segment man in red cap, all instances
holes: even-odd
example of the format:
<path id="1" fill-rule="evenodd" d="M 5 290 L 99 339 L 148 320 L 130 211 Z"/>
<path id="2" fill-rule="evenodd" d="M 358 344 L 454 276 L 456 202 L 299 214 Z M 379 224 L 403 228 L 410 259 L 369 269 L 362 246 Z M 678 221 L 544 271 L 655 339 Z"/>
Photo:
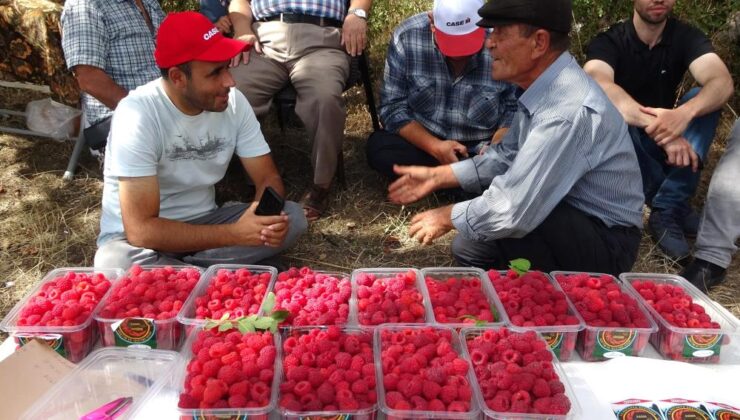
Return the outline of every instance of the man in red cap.
<path id="1" fill-rule="evenodd" d="M 515 87 L 511 84 L 493 80 L 491 74 L 491 54 L 483 48 L 486 30 L 476 25 L 480 18 L 477 12 L 484 0 L 436 0 L 432 12 L 420 13 L 404 21 L 395 31 L 388 49 L 381 98 L 380 115 L 385 129 L 373 133 L 368 140 L 366 152 L 370 166 L 391 179 L 397 178 L 392 165 L 412 165 L 435 166 L 454 162 L 478 153 L 494 139 L 502 138 L 516 111 Z"/>
<path id="2" fill-rule="evenodd" d="M 225 38 L 205 16 L 194 12 L 168 14 L 158 31 L 155 60 L 163 76 L 137 89 L 121 101 L 114 115 L 106 156 L 100 233 L 95 261 L 95 267 L 127 267 L 133 264 L 175 264 L 184 262 L 204 266 L 220 263 L 254 263 L 274 255 L 293 244 L 308 225 L 297 203 L 287 202 L 282 214 L 275 216 L 256 216 L 256 203 L 217 208 L 213 185 L 223 177 L 233 154 L 237 154 L 256 187 L 258 200 L 268 185 L 283 195 L 283 185 L 252 109 L 243 95 L 237 91 L 229 70 L 230 59 L 250 46 L 243 42 Z"/>

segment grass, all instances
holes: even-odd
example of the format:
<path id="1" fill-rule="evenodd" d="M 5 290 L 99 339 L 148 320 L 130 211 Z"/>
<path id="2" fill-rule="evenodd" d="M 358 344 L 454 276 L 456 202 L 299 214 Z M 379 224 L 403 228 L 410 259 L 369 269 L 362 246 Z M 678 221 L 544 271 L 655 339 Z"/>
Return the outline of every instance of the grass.
<path id="1" fill-rule="evenodd" d="M 58 267 L 92 265 L 99 219 L 102 188 L 101 173 L 96 160 L 84 153 L 75 180 L 66 184 L 60 179 L 72 149 L 71 142 L 57 142 L 46 139 L 0 134 L 0 318 L 48 271 Z M 349 271 L 360 267 L 429 266 L 448 266 L 454 263 L 448 251 L 452 233 L 428 247 L 417 245 L 408 237 L 406 227 L 411 216 L 421 210 L 445 204 L 441 198 L 432 196 L 412 206 L 400 207 L 385 201 L 385 184 L 365 163 L 364 142 L 372 129 L 362 93 L 358 87 L 347 92 L 348 112 L 344 150 L 347 184 L 343 187 L 335 186 L 329 213 L 326 217 L 311 225 L 309 232 L 286 255 L 292 264 L 332 270 Z M 273 118 L 268 118 L 262 125 L 285 180 L 290 199 L 297 200 L 308 182 L 310 146 L 304 130 L 288 128 L 282 133 Z M 390 29 L 405 17 L 430 6 L 432 1 L 410 0 L 377 0 L 373 9 L 370 55 L 377 88 Z M 677 273 L 680 265 L 663 257 L 649 238 L 645 236 L 634 271 L 662 273 Z M 729 270 L 727 281 L 709 295 L 740 317 L 740 258 L 736 258 Z M 724 149 L 724 139 L 736 114 L 728 107 L 723 119 L 694 206 L 701 209 L 713 167 Z M 243 177 L 238 171 L 232 171 L 217 188 L 220 201 L 249 199 Z M 39 94 L 0 87 L 0 102 L 3 108 L 22 109 L 24 104 Z M 728 52 L 723 57 L 736 69 L 740 59 Z M 731 103 L 735 107 L 739 102 L 737 93 Z M 20 124 L 13 121 L 1 123 Z"/>

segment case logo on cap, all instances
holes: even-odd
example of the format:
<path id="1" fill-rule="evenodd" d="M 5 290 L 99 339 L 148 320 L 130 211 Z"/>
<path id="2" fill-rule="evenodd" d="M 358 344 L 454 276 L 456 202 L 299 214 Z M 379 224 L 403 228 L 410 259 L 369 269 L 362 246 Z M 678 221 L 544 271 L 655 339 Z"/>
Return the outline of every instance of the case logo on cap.
<path id="1" fill-rule="evenodd" d="M 203 39 L 207 41 L 217 34 L 219 32 L 217 28 L 215 27 L 213 27 L 213 28 L 203 35 Z"/>
<path id="2" fill-rule="evenodd" d="M 447 21 L 446 26 L 450 27 L 461 26 L 467 24 L 471 22 L 471 18 L 467 18 L 464 20 L 453 22 L 448 22 Z"/>

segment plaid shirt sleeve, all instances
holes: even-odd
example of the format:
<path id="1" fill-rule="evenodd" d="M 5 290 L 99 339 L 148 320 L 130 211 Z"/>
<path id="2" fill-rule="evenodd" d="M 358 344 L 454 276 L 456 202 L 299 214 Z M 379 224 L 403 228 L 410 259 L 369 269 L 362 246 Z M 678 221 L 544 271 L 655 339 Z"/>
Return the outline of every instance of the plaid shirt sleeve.
<path id="1" fill-rule="evenodd" d="M 83 0 L 68 0 L 65 5 L 61 18 L 62 30 L 62 45 L 68 69 L 78 65 L 91 65 L 105 70 L 108 51 L 107 33 L 102 12 L 95 7 L 94 2 Z"/>
<path id="2" fill-rule="evenodd" d="M 390 132 L 397 132 L 404 126 L 413 120 L 412 115 L 407 104 L 408 96 L 408 82 L 406 79 L 406 59 L 404 47 L 398 34 L 396 34 L 389 45 L 386 60 L 384 74 L 384 81 L 381 93 L 381 103 L 379 113 L 385 129 Z"/>

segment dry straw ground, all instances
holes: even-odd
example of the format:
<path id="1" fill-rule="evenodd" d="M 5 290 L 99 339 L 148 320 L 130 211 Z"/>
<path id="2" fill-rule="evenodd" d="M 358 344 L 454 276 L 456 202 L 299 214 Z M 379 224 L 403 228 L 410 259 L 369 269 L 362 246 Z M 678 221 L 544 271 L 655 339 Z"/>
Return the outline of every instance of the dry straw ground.
<path id="1" fill-rule="evenodd" d="M 95 239 L 98 229 L 102 183 L 97 161 L 85 153 L 76 177 L 67 184 L 60 179 L 73 145 L 39 138 L 0 134 L 0 318 L 48 271 L 58 267 L 91 265 L 95 249 Z M 421 210 L 444 203 L 444 198 L 432 197 L 412 206 L 402 207 L 390 204 L 385 199 L 386 183 L 368 168 L 364 154 L 364 141 L 372 129 L 364 103 L 364 95 L 357 87 L 347 93 L 349 114 L 344 149 L 347 182 L 344 188 L 336 185 L 328 215 L 310 227 L 308 234 L 286 256 L 291 264 L 346 271 L 361 267 L 428 266 L 447 266 L 453 264 L 449 251 L 450 234 L 428 247 L 419 246 L 408 238 L 406 227 L 411 216 Z M 290 199 L 296 200 L 308 182 L 310 145 L 303 130 L 292 127 L 282 133 L 272 117 L 262 124 L 285 180 Z M 661 256 L 650 239 L 645 236 L 634 271 L 664 273 L 677 273 L 680 265 Z M 740 316 L 740 258 L 736 258 L 729 270 L 726 283 L 716 289 L 709 295 Z M 724 139 L 734 118 L 732 110 L 726 109 L 702 184 L 694 204 L 698 209 L 702 205 L 711 171 L 724 148 Z M 250 199 L 247 187 L 240 172 L 232 170 L 218 188 L 220 201 Z M 24 104 L 39 95 L 15 89 L 0 88 L 0 104 L 3 108 L 22 109 Z M 372 58 L 377 80 L 382 63 L 378 49 L 388 37 L 388 31 L 374 41 Z M 406 16 L 411 9 L 420 10 L 427 2 L 418 0 L 402 11 Z M 395 14 L 395 21 L 387 24 L 391 27 L 401 18 Z M 5 124 L 20 124 L 20 121 L 1 121 Z"/>

